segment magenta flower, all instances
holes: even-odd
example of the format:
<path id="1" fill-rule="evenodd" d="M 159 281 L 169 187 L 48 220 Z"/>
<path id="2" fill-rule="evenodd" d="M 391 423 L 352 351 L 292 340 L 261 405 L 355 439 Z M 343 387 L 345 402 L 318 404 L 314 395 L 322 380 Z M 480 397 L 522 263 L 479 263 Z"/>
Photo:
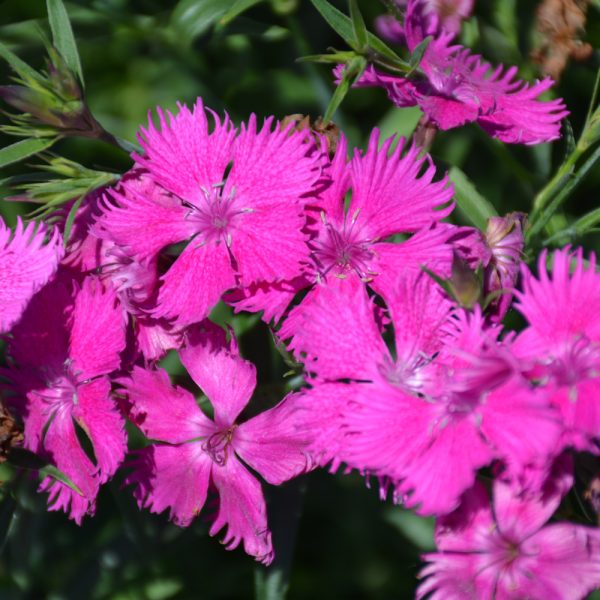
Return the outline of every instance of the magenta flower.
<path id="1" fill-rule="evenodd" d="M 544 494 L 537 498 L 519 497 L 509 484 L 496 479 L 493 487 L 494 499 L 491 507 L 485 487 L 478 483 L 464 495 L 461 505 L 451 514 L 438 520 L 436 531 L 436 541 L 439 551 L 423 556 L 429 563 L 421 572 L 421 576 L 426 578 L 417 591 L 417 599 L 444 600 L 510 600 L 518 598 L 557 600 L 578 600 L 586 597 L 589 592 L 600 586 L 600 531 L 596 528 L 559 522 L 545 525 L 558 506 L 564 491 L 559 484 L 553 491 L 547 486 Z"/>
<path id="2" fill-rule="evenodd" d="M 172 243 L 188 242 L 187 246 L 163 276 L 153 317 L 172 319 L 181 326 L 203 320 L 226 290 L 262 281 L 273 282 L 294 278 L 308 255 L 306 244 L 304 206 L 319 176 L 321 157 L 307 140 L 307 133 L 284 130 L 269 117 L 259 132 L 253 115 L 237 135 L 228 118 L 222 122 L 215 116 L 215 127 L 210 133 L 205 108 L 199 98 L 192 112 L 182 104 L 176 116 L 169 114 L 169 122 L 159 108 L 160 132 L 150 123 L 148 129 L 143 129 L 139 139 L 146 153 L 135 157 L 136 161 L 163 190 L 145 191 L 125 181 L 122 190 L 113 192 L 114 203 L 107 205 L 97 228 L 98 234 L 115 242 L 137 260 L 155 259 L 161 250 Z"/>
<path id="3" fill-rule="evenodd" d="M 311 206 L 310 241 L 310 260 L 302 276 L 289 283 L 287 288 L 247 290 L 245 299 L 237 303 L 237 309 L 265 310 L 265 317 L 279 318 L 298 290 L 308 287 L 314 288 L 284 323 L 281 336 L 284 340 L 295 332 L 297 318 L 319 286 L 342 279 L 368 285 L 384 297 L 394 284 L 397 273 L 407 270 L 420 271 L 422 264 L 443 274 L 449 269 L 452 258 L 452 248 L 446 242 L 451 230 L 434 226 L 454 209 L 451 201 L 453 190 L 446 177 L 434 182 L 435 168 L 430 158 L 413 145 L 404 152 L 405 140 L 401 139 L 395 149 L 390 151 L 394 138 L 387 139 L 379 149 L 379 130 L 372 131 L 366 153 L 356 152 L 351 161 L 347 160 L 347 143 L 342 135 L 336 153 L 326 173 L 328 184 Z M 388 239 L 395 234 L 414 234 L 403 242 L 393 243 Z M 351 189 L 353 194 L 347 203 L 346 196 Z"/>
<path id="4" fill-rule="evenodd" d="M 519 356 L 532 362 L 532 376 L 543 381 L 553 390 L 553 402 L 560 410 L 565 428 L 565 442 L 579 449 L 598 453 L 594 440 L 600 439 L 600 276 L 596 271 L 596 260 L 592 253 L 588 265 L 584 262 L 582 249 L 572 252 L 567 248 L 554 252 L 552 274 L 549 278 L 546 265 L 547 252 L 540 254 L 537 279 L 523 266 L 523 292 L 518 294 L 518 302 L 516 306 L 529 322 L 529 327 L 520 334 L 515 346 Z"/>
<path id="5" fill-rule="evenodd" d="M 559 138 L 560 122 L 568 113 L 562 100 L 540 101 L 539 96 L 553 85 L 550 77 L 531 85 L 514 78 L 517 70 L 514 66 L 505 70 L 502 66 L 495 68 L 462 46 L 453 43 L 454 35 L 439 28 L 434 13 L 428 11 L 426 0 L 408 0 L 404 28 L 407 43 L 411 52 L 428 36 L 433 36 L 420 64 L 423 77 L 410 80 L 383 73 L 370 66 L 357 85 L 383 87 L 392 101 L 399 106 L 419 106 L 428 118 L 440 129 L 446 130 L 475 121 L 490 135 L 506 143 L 535 144 Z"/>
<path id="6" fill-rule="evenodd" d="M 33 222 L 25 226 L 19 218 L 14 234 L 0 219 L 0 333 L 6 332 L 18 321 L 32 296 L 47 283 L 55 272 L 63 253 L 62 241 L 58 232 L 55 228 L 46 244 L 47 228 L 43 225 L 38 226 Z"/>
<path id="7" fill-rule="evenodd" d="M 238 417 L 250 400 L 256 385 L 256 372 L 254 366 L 241 358 L 234 338 L 227 344 L 224 331 L 206 321 L 188 330 L 186 346 L 180 352 L 181 360 L 196 383 L 208 397 L 214 409 L 214 421 L 205 416 L 190 392 L 171 385 L 167 373 L 162 370 L 149 371 L 135 366 L 130 379 L 123 380 L 132 419 L 148 437 L 157 442 L 140 451 L 136 467 L 128 481 L 137 484 L 135 494 L 139 504 L 159 513 L 170 507 L 170 517 L 179 526 L 187 526 L 199 513 L 206 501 L 209 488 L 215 488 L 219 498 L 217 513 L 209 533 L 214 535 L 227 525 L 224 543 L 227 549 L 233 549 L 243 542 L 245 551 L 267 565 L 274 559 L 271 538 L 267 523 L 266 506 L 259 481 L 246 469 L 247 464 L 269 483 L 277 485 L 307 470 L 310 465 L 306 452 L 307 440 L 296 429 L 296 409 L 294 396 L 289 396 L 277 406 L 238 425 Z"/>
<path id="8" fill-rule="evenodd" d="M 159 278 L 156 257 L 145 259 L 135 259 L 114 242 L 98 237 L 94 222 L 100 216 L 102 204 L 108 201 L 107 190 L 103 188 L 90 193 L 77 211 L 62 264 L 75 279 L 80 281 L 91 273 L 95 274 L 109 287 L 114 287 L 122 308 L 130 315 L 135 344 L 129 345 L 130 359 L 136 360 L 140 352 L 147 361 L 159 360 L 169 349 L 179 348 L 182 342 L 182 329 L 163 319 L 154 319 L 149 312 L 155 307 Z M 134 169 L 123 176 L 122 181 L 141 194 L 158 198 L 168 195 L 140 169 Z M 65 211 L 62 217 L 67 218 Z M 120 184 L 116 190 L 122 189 Z"/>
<path id="9" fill-rule="evenodd" d="M 554 454 L 561 426 L 545 392 L 530 385 L 518 373 L 519 367 L 508 346 L 497 341 L 499 329 L 485 329 L 479 312 L 470 317 L 463 313 L 451 318 L 449 302 L 442 297 L 438 287 L 424 275 L 399 279 L 396 298 L 388 302 L 395 339 L 395 356 L 390 354 L 384 342 L 371 304 L 363 288 L 355 286 L 351 295 L 343 294 L 334 286 L 323 286 L 304 312 L 291 345 L 298 356 L 304 356 L 307 370 L 315 374 L 316 384 L 304 396 L 304 403 L 315 412 L 314 420 L 322 410 L 333 422 L 325 422 L 316 436 L 315 451 L 332 460 L 391 481 L 408 506 L 418 506 L 419 514 L 444 514 L 457 507 L 461 494 L 473 484 L 477 470 L 495 460 L 504 460 L 511 473 L 518 473 L 529 465 L 545 465 Z M 523 429 L 531 434 L 522 436 Z"/>
<path id="10" fill-rule="evenodd" d="M 448 33 L 457 34 L 461 31 L 462 21 L 467 19 L 471 16 L 474 6 L 474 0 L 423 0 L 427 10 L 435 15 L 439 21 L 439 26 Z M 392 15 L 384 15 L 376 18 L 376 28 L 379 34 L 389 41 L 401 44 L 405 41 L 403 25 Z M 395 0 L 396 5 L 400 8 L 405 8 L 407 4 L 407 0 Z"/>
<path id="11" fill-rule="evenodd" d="M 79 494 L 66 485 L 47 476 L 42 482 L 39 490 L 49 491 L 49 510 L 65 510 L 79 525 L 84 515 L 94 513 L 96 496 L 100 485 L 113 475 L 127 451 L 124 421 L 110 397 L 110 381 L 107 375 L 120 367 L 120 353 L 125 347 L 124 316 L 118 305 L 114 291 L 103 288 L 98 280 L 88 277 L 72 296 L 63 280 L 59 278 L 47 286 L 32 299 L 21 320 L 14 329 L 8 350 L 18 367 L 12 367 L 3 373 L 13 384 L 14 396 L 8 398 L 24 422 L 25 446 L 48 460 L 69 477 L 80 490 Z M 81 446 L 75 427 L 81 428 L 92 444 L 95 460 L 91 460 Z"/>

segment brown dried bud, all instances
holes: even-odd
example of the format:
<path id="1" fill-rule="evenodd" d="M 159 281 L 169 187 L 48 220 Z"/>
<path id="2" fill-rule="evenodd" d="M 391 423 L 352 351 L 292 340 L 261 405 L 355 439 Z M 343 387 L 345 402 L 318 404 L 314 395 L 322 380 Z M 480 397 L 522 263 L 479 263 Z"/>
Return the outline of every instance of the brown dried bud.
<path id="1" fill-rule="evenodd" d="M 0 464 L 6 461 L 10 453 L 11 449 L 22 444 L 23 440 L 23 434 L 20 427 L 10 413 L 9 413 L 0 400 Z"/>
<path id="2" fill-rule="evenodd" d="M 585 60 L 591 56 L 593 49 L 590 44 L 583 42 L 580 38 L 584 31 L 586 22 L 586 13 L 590 0 L 544 0 L 538 7 L 536 20 L 537 28 L 542 37 L 541 43 L 532 53 L 533 60 L 538 63 L 543 74 L 551 76 L 554 80 L 558 81 L 570 57 L 578 61 Z"/>
<path id="3" fill-rule="evenodd" d="M 340 134 L 339 128 L 332 122 L 325 124 L 320 116 L 312 122 L 309 116 L 300 114 L 292 114 L 284 117 L 281 122 L 283 128 L 287 127 L 290 123 L 293 124 L 292 131 L 297 131 L 310 130 L 313 138 L 317 143 L 325 142 L 329 156 L 331 157 L 335 154 Z"/>

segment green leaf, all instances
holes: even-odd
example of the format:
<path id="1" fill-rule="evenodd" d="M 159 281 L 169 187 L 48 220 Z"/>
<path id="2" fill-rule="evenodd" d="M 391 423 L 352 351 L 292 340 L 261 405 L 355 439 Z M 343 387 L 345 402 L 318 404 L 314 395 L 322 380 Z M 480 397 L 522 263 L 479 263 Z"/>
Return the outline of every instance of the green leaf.
<path id="1" fill-rule="evenodd" d="M 58 138 L 31 138 L 20 141 L 0 149 L 0 168 L 20 161 L 49 148 L 56 142 Z"/>
<path id="2" fill-rule="evenodd" d="M 0 43 L 0 57 L 7 61 L 14 71 L 24 79 L 32 79 L 45 84 L 45 80 L 40 73 L 36 71 L 6 47 L 4 44 Z"/>
<path id="3" fill-rule="evenodd" d="M 220 18 L 218 23 L 219 27 L 225 27 L 232 21 L 241 14 L 253 6 L 266 0 L 236 0 L 229 10 L 226 11 L 224 15 Z"/>
<path id="4" fill-rule="evenodd" d="M 80 488 L 64 473 L 54 466 L 52 465 L 46 465 L 46 466 L 38 470 L 41 477 L 42 478 L 49 476 L 62 483 L 66 485 L 82 497 L 84 495 Z"/>
<path id="5" fill-rule="evenodd" d="M 71 208 L 68 214 L 67 218 L 65 222 L 65 227 L 63 237 L 63 243 L 66 248 L 70 235 L 73 224 L 78 210 L 85 196 L 82 194 L 76 199 Z"/>
<path id="6" fill-rule="evenodd" d="M 82 492 L 78 486 L 72 482 L 68 476 L 54 466 L 49 464 L 44 460 L 32 452 L 23 448 L 12 448 L 9 455 L 7 462 L 13 466 L 30 470 L 38 471 L 41 477 L 49 476 L 63 483 L 72 489 L 78 494 L 83 496 Z"/>
<path id="7" fill-rule="evenodd" d="M 407 74 L 407 77 L 411 75 L 419 66 L 426 50 L 428 46 L 431 42 L 433 38 L 432 36 L 428 36 L 420 42 L 415 48 L 410 58 L 409 63 L 410 69 Z"/>
<path id="8" fill-rule="evenodd" d="M 53 38 L 53 43 L 71 71 L 76 74 L 82 86 L 84 85 L 83 73 L 76 43 L 71 24 L 65 7 L 62 0 L 47 0 L 47 6 L 48 16 Z"/>
<path id="9" fill-rule="evenodd" d="M 357 0 L 349 0 L 350 17 L 352 22 L 354 38 L 357 47 L 361 49 L 366 49 L 368 34 L 364 20 L 358 6 Z"/>
<path id="10" fill-rule="evenodd" d="M 330 122 L 333 116 L 354 82 L 360 77 L 366 66 L 366 60 L 362 57 L 358 56 L 352 60 L 345 66 L 341 81 L 336 88 L 328 106 L 325 114 L 323 118 L 323 124 L 325 125 Z"/>
<path id="11" fill-rule="evenodd" d="M 17 506 L 16 501 L 12 494 L 7 493 L 2 499 L 0 506 L 0 551 L 2 550 L 8 536 L 13 520 L 15 510 Z"/>
<path id="12" fill-rule="evenodd" d="M 355 48 L 354 30 L 352 20 L 325 0 L 311 0 L 312 3 L 329 25 L 347 42 L 350 47 Z M 387 59 L 396 67 L 403 70 L 408 71 L 409 67 L 407 63 L 403 60 L 379 38 L 371 33 L 367 31 L 367 40 L 369 48 L 378 54 Z"/>
<path id="13" fill-rule="evenodd" d="M 498 215 L 492 204 L 479 193 L 472 182 L 462 170 L 455 166 L 452 166 L 449 172 L 449 178 L 454 184 L 455 195 L 454 196 L 457 206 L 458 212 L 481 230 L 485 231 L 488 219 L 493 216 Z"/>
<path id="14" fill-rule="evenodd" d="M 430 551 L 435 549 L 434 535 L 435 521 L 433 518 L 428 518 L 420 517 L 409 511 L 398 507 L 392 507 L 384 512 L 384 519 L 399 530 L 402 535 L 406 537 L 409 541 L 421 551 Z"/>
<path id="15" fill-rule="evenodd" d="M 203 34 L 231 9 L 238 2 L 235 0 L 180 0 L 174 10 L 171 16 L 171 25 L 176 31 L 179 38 L 183 37 L 184 42 L 190 43 L 197 37 Z"/>

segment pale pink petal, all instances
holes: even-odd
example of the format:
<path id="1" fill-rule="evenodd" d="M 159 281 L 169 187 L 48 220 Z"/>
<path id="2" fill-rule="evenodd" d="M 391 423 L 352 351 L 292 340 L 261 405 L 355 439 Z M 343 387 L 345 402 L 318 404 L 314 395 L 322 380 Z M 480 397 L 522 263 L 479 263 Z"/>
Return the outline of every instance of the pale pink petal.
<path id="1" fill-rule="evenodd" d="M 464 418 L 453 420 L 438 430 L 430 433 L 427 429 L 416 433 L 405 431 L 404 435 L 417 435 L 423 438 L 429 438 L 429 446 L 403 469 L 403 479 L 397 490 L 408 496 L 405 502 L 408 507 L 415 507 L 418 515 L 437 515 L 449 513 L 459 505 L 461 495 L 473 485 L 478 469 L 490 463 L 494 457 L 492 452 L 470 420 Z"/>
<path id="2" fill-rule="evenodd" d="M 452 258 L 453 256 L 452 247 L 448 242 L 450 231 L 437 227 L 430 229 L 420 230 L 407 240 L 397 243 L 382 242 L 374 244 L 372 248 L 375 254 L 375 259 L 372 269 L 378 274 L 369 285 L 387 300 L 392 296 L 397 285 L 399 275 L 411 270 L 420 272 L 424 266 L 441 277 L 449 277 L 451 273 Z"/>
<path id="3" fill-rule="evenodd" d="M 297 403 L 298 396 L 291 394 L 275 407 L 262 413 L 239 426 L 235 431 L 233 447 L 238 456 L 270 484 L 277 485 L 310 469 L 313 464 L 307 452 L 310 440 L 302 430 L 302 409 Z"/>
<path id="4" fill-rule="evenodd" d="M 134 366 L 130 377 L 121 379 L 120 383 L 126 395 L 128 413 L 133 422 L 151 439 L 174 444 L 191 440 L 201 436 L 207 436 L 214 432 L 214 425 L 201 411 L 191 393 L 180 387 L 172 385 L 167 372 L 163 369 L 149 370 Z"/>
<path id="5" fill-rule="evenodd" d="M 111 288 L 104 288 L 100 280 L 88 276 L 76 296 L 72 317 L 69 355 L 72 362 L 72 371 L 80 381 L 118 369 L 120 365 L 120 353 L 124 350 L 126 342 L 125 337 L 126 314 L 120 304 L 116 292 Z"/>
<path id="6" fill-rule="evenodd" d="M 179 354 L 183 364 L 195 382 L 207 396 L 214 408 L 215 422 L 219 428 L 230 428 L 240 413 L 250 400 L 256 386 L 256 369 L 252 363 L 241 358 L 234 339 L 228 344 L 225 340 L 225 332 L 208 320 L 187 330 L 185 343 Z"/>
<path id="7" fill-rule="evenodd" d="M 183 342 L 183 329 L 171 326 L 168 322 L 140 316 L 135 319 L 135 325 L 136 341 L 140 351 L 147 361 L 156 361 L 162 358 L 170 349 L 179 349 Z"/>
<path id="8" fill-rule="evenodd" d="M 140 507 L 149 508 L 152 513 L 160 513 L 169 508 L 171 521 L 180 526 L 187 527 L 198 515 L 206 501 L 212 462 L 203 450 L 200 441 L 173 446 L 169 445 L 152 445 L 137 452 L 137 460 L 131 465 L 135 468 L 127 477 L 126 484 L 136 484 L 134 494 Z"/>
<path id="9" fill-rule="evenodd" d="M 8 331 L 19 319 L 32 296 L 49 281 L 56 270 L 63 253 L 63 247 L 58 230 L 54 229 L 46 244 L 47 230 L 43 225 L 38 227 L 33 222 L 25 226 L 19 218 L 15 231 L 11 231 L 0 219 L 0 333 Z"/>
<path id="10" fill-rule="evenodd" d="M 390 154 L 390 147 L 394 138 L 387 139 L 379 149 L 379 130 L 375 129 L 371 134 L 367 152 L 362 155 L 357 153 L 351 161 L 353 195 L 349 210 L 351 214 L 358 214 L 357 221 L 372 239 L 379 239 L 401 232 L 414 232 L 446 217 L 453 209 L 451 202 L 453 189 L 446 178 L 433 183 L 436 168 L 428 155 L 421 156 L 423 150 L 414 144 L 404 153 L 405 141 L 401 140 L 396 149 Z"/>
<path id="11" fill-rule="evenodd" d="M 159 292 L 157 307 L 151 312 L 154 317 L 172 319 L 178 325 L 189 325 L 203 320 L 217 303 L 224 292 L 230 288 L 234 287 L 236 283 L 227 248 L 223 243 L 215 244 L 198 245 L 192 240 L 161 279 L 162 283 Z"/>
<path id="12" fill-rule="evenodd" d="M 535 493 L 522 493 L 512 481 L 497 477 L 494 482 L 494 514 L 499 530 L 507 536 L 518 539 L 526 539 L 540 529 L 552 516 L 559 506 L 564 497 L 570 490 L 574 482 L 573 471 L 573 463 L 570 456 L 566 455 L 554 461 L 550 475 Z"/>
<path id="13" fill-rule="evenodd" d="M 217 515 L 209 531 L 210 535 L 214 536 L 225 526 L 226 530 L 222 542 L 227 550 L 235 549 L 242 541 L 246 553 L 254 557 L 259 561 L 267 565 L 271 563 L 274 556 L 270 532 L 268 528 L 265 502 L 260 484 L 233 455 L 224 466 L 214 466 L 211 473 L 213 482 L 219 493 L 219 505 Z"/>
<path id="14" fill-rule="evenodd" d="M 222 183 L 227 165 L 232 159 L 232 146 L 235 130 L 227 117 L 223 122 L 213 113 L 215 124 L 212 132 L 210 132 L 206 111 L 199 97 L 191 112 L 183 103 L 178 105 L 179 113 L 175 116 L 168 112 L 168 123 L 162 110 L 157 108 L 160 124 L 160 131 L 156 129 L 150 117 L 148 128 L 142 128 L 138 138 L 145 152 L 143 156 L 133 155 L 137 163 L 147 169 L 154 180 L 166 189 L 183 199 L 195 203 L 203 193 L 201 188 L 210 189 L 213 185 Z"/>
<path id="15" fill-rule="evenodd" d="M 132 179 L 127 180 L 123 185 L 104 194 L 101 215 L 97 220 L 92 230 L 97 236 L 113 242 L 123 248 L 130 254 L 140 260 L 152 259 L 166 246 L 188 239 L 195 231 L 186 217 L 189 211 L 182 203 L 180 199 L 169 194 L 150 179 L 148 175 L 138 174 L 143 183 L 139 183 Z M 139 169 L 133 173 L 140 173 Z"/>
<path id="16" fill-rule="evenodd" d="M 528 560 L 527 571 L 521 578 L 521 589 L 528 592 L 529 597 L 561 600 L 565 598 L 576 600 L 586 598 L 587 594 L 600 586 L 600 531 L 596 528 L 579 526 L 567 523 L 549 525 L 523 543 L 522 552 L 526 555 L 530 554 L 536 558 Z"/>
<path id="17" fill-rule="evenodd" d="M 239 225 L 231 234 L 231 249 L 240 277 L 240 283 L 245 286 L 262 281 L 270 281 L 291 280 L 300 274 L 302 263 L 308 261 L 309 251 L 307 244 L 308 238 L 302 231 L 305 223 L 305 216 L 300 205 L 291 202 L 257 207 L 250 213 L 243 215 Z"/>
<path id="18" fill-rule="evenodd" d="M 104 483 L 114 474 L 124 458 L 127 448 L 127 439 L 124 420 L 110 396 L 110 382 L 107 377 L 103 377 L 77 387 L 77 403 L 73 409 L 72 415 L 76 422 L 85 432 L 92 443 L 95 460 L 100 484 Z"/>
<path id="19" fill-rule="evenodd" d="M 295 296 L 299 292 L 312 284 L 305 276 L 298 276 L 290 281 L 262 282 L 238 289 L 226 295 L 223 299 L 234 308 L 235 313 L 240 311 L 255 312 L 263 311 L 262 320 L 266 322 L 279 321 Z"/>
<path id="20" fill-rule="evenodd" d="M 322 157 L 308 142 L 308 133 L 304 131 L 290 131 L 289 127 L 283 130 L 277 122 L 273 129 L 273 117 L 266 119 L 261 130 L 257 131 L 256 117 L 252 114 L 247 125 L 243 124 L 233 147 L 233 166 L 228 176 L 223 195 L 234 193 L 240 205 L 248 209 L 271 208 L 276 206 L 300 209 L 306 201 L 305 196 L 311 191 L 320 174 Z"/>
<path id="21" fill-rule="evenodd" d="M 543 463 L 560 452 L 561 448 L 558 443 L 563 427 L 557 412 L 550 404 L 550 399 L 545 389 L 534 389 L 517 377 L 492 392 L 487 396 L 481 410 L 482 417 L 481 432 L 493 446 L 499 455 L 512 465 L 524 466 L 530 463 Z M 522 434 L 527 430 L 527 435 Z"/>
<path id="22" fill-rule="evenodd" d="M 356 379 L 370 379 L 378 369 L 378 363 L 384 360 L 389 354 L 382 338 L 374 316 L 374 305 L 367 295 L 365 286 L 353 280 L 336 280 L 335 278 L 326 284 L 318 285 L 310 291 L 300 304 L 292 310 L 279 331 L 279 337 L 283 340 L 292 339 L 287 346 L 304 362 L 307 372 L 315 374 L 318 378 L 333 380 L 343 378 Z"/>

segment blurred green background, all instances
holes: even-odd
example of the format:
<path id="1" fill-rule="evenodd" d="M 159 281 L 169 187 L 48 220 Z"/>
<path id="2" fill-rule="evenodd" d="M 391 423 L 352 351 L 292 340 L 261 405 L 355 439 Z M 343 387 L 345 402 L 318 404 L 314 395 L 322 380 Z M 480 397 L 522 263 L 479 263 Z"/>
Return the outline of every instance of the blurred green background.
<path id="1" fill-rule="evenodd" d="M 331 46 L 344 50 L 344 44 L 321 19 L 308 0 L 261 1 L 226 26 L 213 25 L 229 2 L 206 0 L 172 2 L 151 0 L 83 0 L 66 3 L 79 45 L 86 82 L 86 97 L 94 115 L 112 133 L 131 140 L 156 105 L 175 110 L 177 101 L 191 103 L 200 95 L 215 111 L 227 110 L 237 123 L 250 115 L 324 114 L 334 86 L 326 66 L 294 62 L 299 56 L 323 52 Z M 35 482 L 24 477 L 17 484 L 16 504 L 7 496 L 0 506 L 0 531 L 7 531 L 0 559 L 0 598 L 5 599 L 82 599 L 253 598 L 255 564 L 241 549 L 228 553 L 209 535 L 201 517 L 186 531 L 169 524 L 166 517 L 138 511 L 128 490 L 122 490 L 119 477 L 100 492 L 97 515 L 79 528 L 61 514 L 45 512 L 45 497 L 35 493 Z M 289 599 L 411 598 L 416 586 L 420 552 L 432 549 L 432 521 L 418 519 L 390 502 L 379 502 L 377 489 L 367 489 L 362 478 L 315 472 L 302 479 L 306 488 L 290 583 Z M 474 126 L 437 134 L 431 153 L 441 170 L 453 165 L 460 167 L 501 214 L 512 210 L 528 211 L 534 194 L 546 182 L 567 151 L 564 140 L 531 148 L 501 145 Z M 538 2 L 529 0 L 477 0 L 475 17 L 464 27 L 463 40 L 494 63 L 518 64 L 525 79 L 540 76 L 528 56 L 535 42 L 534 15 Z M 379 126 L 386 136 L 397 132 L 409 136 L 420 117 L 418 109 L 395 109 L 381 90 L 363 89 L 350 92 L 335 119 L 354 146 L 363 147 L 373 126 Z M 6 0 L 0 3 L 0 40 L 35 67 L 43 67 L 44 50 L 39 31 L 48 32 L 45 3 L 41 0 Z M 565 98 L 576 136 L 585 118 L 600 57 L 596 50 L 584 64 L 570 64 L 555 92 Z M 54 146 L 53 151 L 94 169 L 123 172 L 132 164 L 127 154 L 100 141 L 67 139 Z M 273 369 L 268 330 L 259 326 L 242 335 L 242 349 L 260 368 L 263 389 L 280 385 L 281 368 Z M 600 171 L 595 168 L 553 224 L 556 229 L 597 206 Z M 600 48 L 600 10 L 590 6 L 586 40 Z M 0 202 L 0 213 L 10 224 L 28 207 L 24 204 Z M 384 10 L 381 2 L 363 0 L 359 3 L 368 23 Z M 34 158 L 3 170 L 0 178 L 31 171 Z M 0 63 L 1 83 L 8 83 L 9 69 Z M 594 249 L 598 241 L 591 236 L 578 242 Z M 0 183 L 2 198 L 15 193 Z M 0 479 L 11 479 L 12 473 L 4 466 Z M 291 492 L 285 488 L 269 491 L 269 496 Z M 14 142 L 4 135 L 1 146 Z M 344 11 L 345 2 L 333 2 Z"/>

